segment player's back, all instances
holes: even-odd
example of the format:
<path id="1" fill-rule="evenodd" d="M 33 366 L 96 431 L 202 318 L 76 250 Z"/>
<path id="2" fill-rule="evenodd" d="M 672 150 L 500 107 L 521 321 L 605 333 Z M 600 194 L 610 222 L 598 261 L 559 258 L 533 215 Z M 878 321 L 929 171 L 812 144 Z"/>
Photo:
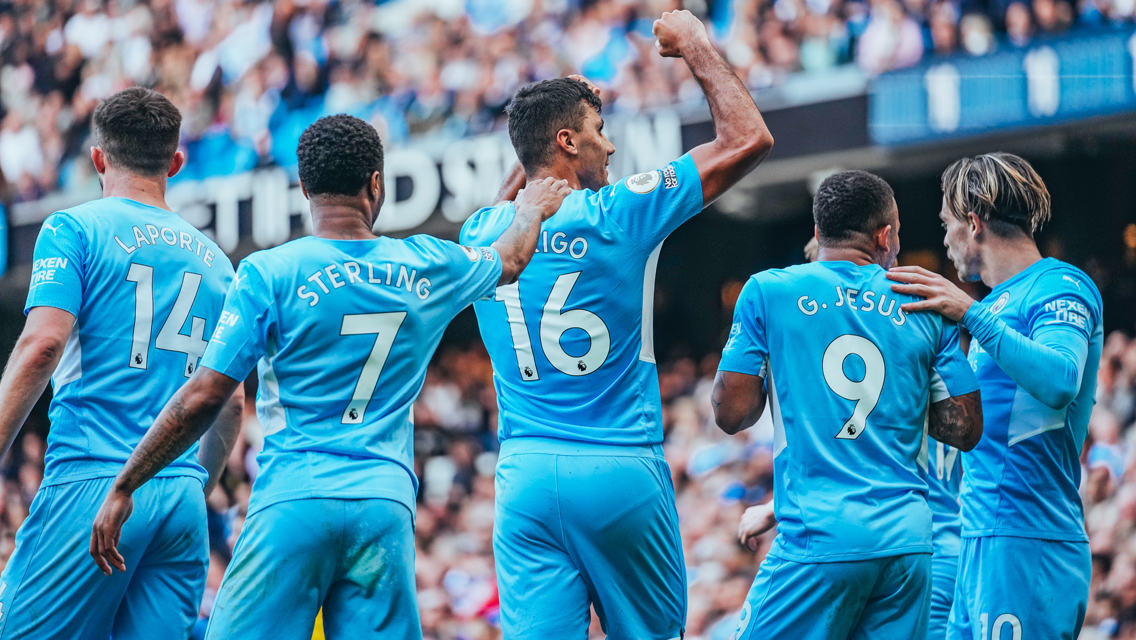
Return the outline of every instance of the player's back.
<path id="1" fill-rule="evenodd" d="M 1092 280 L 1081 270 L 1052 258 L 1041 259 L 1015 276 L 993 288 L 985 299 L 976 303 L 1031 340 L 1040 340 L 1049 331 L 1072 332 L 1087 344 L 1087 356 L 1075 397 L 1069 405 L 1057 410 L 1034 397 L 1007 375 L 977 340 L 972 340 L 968 358 L 981 384 L 985 427 L 983 440 L 963 458 L 966 474 L 962 489 L 963 531 L 966 536 L 1005 535 L 1054 540 L 1086 541 L 1083 507 L 1078 491 L 1081 477 L 1080 455 L 1095 398 L 1097 372 L 1103 345 L 1102 306 L 1100 294 Z"/>
<path id="2" fill-rule="evenodd" d="M 45 222 L 37 245 L 27 308 L 52 305 L 72 312 L 77 319 L 53 379 L 54 396 L 50 410 L 51 423 L 44 483 L 49 484 L 116 474 L 167 401 L 194 372 L 220 314 L 224 296 L 234 269 L 216 244 L 173 212 L 122 198 L 102 198 L 52 215 Z M 196 445 L 158 475 L 205 475 L 197 463 Z"/>
<path id="3" fill-rule="evenodd" d="M 754 358 L 765 357 L 767 385 L 775 427 L 775 500 L 780 533 L 771 554 L 800 562 L 852 560 L 931 551 L 932 516 L 927 501 L 925 430 L 928 402 L 945 398 L 947 384 L 938 374 L 953 346 L 959 365 L 966 366 L 957 350 L 958 330 L 933 314 L 905 314 L 899 306 L 913 298 L 892 292 L 884 270 L 876 265 L 858 266 L 850 262 L 820 262 L 755 274 L 737 303 L 744 322 L 754 322 L 750 328 L 735 326 L 724 352 L 722 369 L 727 370 L 736 349 L 752 349 Z M 750 348 L 734 337 L 744 330 L 766 344 Z"/>
<path id="4" fill-rule="evenodd" d="M 597 191 L 580 190 L 568 195 L 555 215 L 543 223 L 536 254 L 516 284 L 499 287 L 494 299 L 475 303 L 482 337 L 493 362 L 500 411 L 499 438 L 539 436 L 606 444 L 637 445 L 661 443 L 663 437 L 653 339 L 654 276 L 661 244 L 671 231 L 702 208 L 701 183 L 692 159 L 686 155 L 663 169 L 631 177 Z M 505 230 L 515 214 L 511 202 L 476 212 L 462 228 L 462 244 L 487 246 Z"/>
<path id="5" fill-rule="evenodd" d="M 413 473 L 412 406 L 422 386 L 427 366 L 448 322 L 475 297 L 493 289 L 500 275 L 496 251 L 467 249 L 425 235 L 407 239 L 335 240 L 308 237 L 250 255 L 239 266 L 234 286 L 214 339 L 218 350 L 211 349 L 203 364 L 221 372 L 251 369 L 250 353 L 265 353 L 257 365 L 260 380 L 256 407 L 266 440 L 258 459 L 261 469 L 253 492 L 250 513 L 282 500 L 310 497 L 350 499 L 384 497 L 413 507 L 418 483 Z M 485 263 L 485 269 L 470 270 L 471 263 Z"/>

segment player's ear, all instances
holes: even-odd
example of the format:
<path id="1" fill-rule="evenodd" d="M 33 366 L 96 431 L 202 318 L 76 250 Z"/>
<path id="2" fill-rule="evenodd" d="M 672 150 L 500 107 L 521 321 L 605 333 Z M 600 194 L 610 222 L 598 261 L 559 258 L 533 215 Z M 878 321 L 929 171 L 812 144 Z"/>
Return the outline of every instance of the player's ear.
<path id="1" fill-rule="evenodd" d="M 968 212 L 966 217 L 967 219 L 968 229 L 972 237 L 976 239 L 979 234 L 983 231 L 984 227 L 982 219 L 974 212 Z"/>
<path id="2" fill-rule="evenodd" d="M 300 185 L 301 191 L 306 200 L 307 199 L 310 200 L 310 197 L 302 180 L 299 181 Z"/>
<path id="3" fill-rule="evenodd" d="M 169 169 L 167 173 L 168 178 L 174 177 L 184 166 L 186 161 L 186 156 L 184 152 L 179 149 L 175 152 Z"/>
<path id="4" fill-rule="evenodd" d="M 106 159 L 105 152 L 100 148 L 96 146 L 91 146 L 91 158 L 96 171 L 100 175 L 105 173 L 106 169 Z"/>
<path id="5" fill-rule="evenodd" d="M 375 211 L 377 212 L 382 206 L 385 200 L 385 183 L 382 171 L 376 171 L 372 173 L 368 188 L 369 196 L 374 197 L 376 201 Z"/>
<path id="6" fill-rule="evenodd" d="M 574 156 L 578 154 L 578 148 L 575 136 L 575 132 L 570 129 L 562 129 L 557 132 L 557 143 L 560 148 L 569 154 Z"/>
<path id="7" fill-rule="evenodd" d="M 876 233 L 875 238 L 878 250 L 887 255 L 893 248 L 891 245 L 893 225 L 888 224 L 880 228 Z"/>

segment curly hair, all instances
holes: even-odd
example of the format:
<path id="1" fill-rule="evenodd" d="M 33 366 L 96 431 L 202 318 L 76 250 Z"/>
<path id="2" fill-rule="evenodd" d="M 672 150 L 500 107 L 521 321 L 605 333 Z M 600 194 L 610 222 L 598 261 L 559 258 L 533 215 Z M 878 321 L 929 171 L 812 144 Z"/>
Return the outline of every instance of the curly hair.
<path id="1" fill-rule="evenodd" d="M 555 155 L 554 145 L 558 131 L 565 129 L 580 130 L 590 107 L 600 114 L 603 102 L 592 91 L 586 83 L 570 78 L 559 78 L 532 83 L 519 89 L 506 108 L 509 136 L 522 166 L 529 173 L 551 162 Z"/>
<path id="2" fill-rule="evenodd" d="M 182 117 L 178 109 L 163 95 L 142 87 L 133 87 L 118 92 L 103 100 L 95 109 L 92 118 L 92 129 L 95 146 L 103 150 L 110 165 L 141 176 L 164 176 L 169 170 L 178 147 Z"/>
<path id="3" fill-rule="evenodd" d="M 822 244 L 838 245 L 855 239 L 858 234 L 869 234 L 888 223 L 893 210 L 894 192 L 888 183 L 874 174 L 857 170 L 839 172 L 828 177 L 821 184 L 814 198 L 813 207 L 814 220 L 818 230 L 818 238 Z"/>
<path id="4" fill-rule="evenodd" d="M 332 194 L 353 196 L 358 194 L 368 182 L 375 171 L 383 172 L 383 149 L 381 140 L 376 130 L 368 123 L 356 117 L 341 114 L 321 118 L 307 128 L 300 137 L 297 148 L 299 177 L 309 195 Z"/>
<path id="5" fill-rule="evenodd" d="M 947 207 L 955 217 L 964 220 L 971 211 L 985 222 L 996 235 L 1004 237 L 1023 232 L 1031 238 L 1051 217 L 1050 196 L 1044 182 L 1028 162 L 1019 156 L 1002 152 L 996 152 L 958 160 L 944 171 L 941 184 Z"/>

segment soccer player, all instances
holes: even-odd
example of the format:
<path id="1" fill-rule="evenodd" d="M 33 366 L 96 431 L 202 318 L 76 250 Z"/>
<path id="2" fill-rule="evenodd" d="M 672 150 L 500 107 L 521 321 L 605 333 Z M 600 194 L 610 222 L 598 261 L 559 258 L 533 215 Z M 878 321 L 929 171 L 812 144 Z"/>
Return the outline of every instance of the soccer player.
<path id="1" fill-rule="evenodd" d="M 196 619 L 208 565 L 205 496 L 216 482 L 238 430 L 243 392 L 237 392 L 198 449 L 195 438 L 137 498 L 147 515 L 122 529 L 119 544 L 128 559 L 121 574 L 105 577 L 89 560 L 87 532 L 99 501 L 164 404 L 194 374 L 210 333 L 220 317 L 224 294 L 234 274 L 230 262 L 217 245 L 170 210 L 165 201 L 166 183 L 185 163 L 178 146 L 181 114 L 165 97 L 144 88 L 131 88 L 110 96 L 94 109 L 92 158 L 103 188 L 103 198 L 53 214 L 44 222 L 35 249 L 32 278 L 26 305 L 27 323 L 0 381 L 0 455 L 6 452 L 50 377 L 54 388 L 44 481 L 17 536 L 15 550 L 0 579 L 0 638 L 185 638 Z"/>
<path id="2" fill-rule="evenodd" d="M 949 638 L 1076 638 L 1081 629 L 1089 595 L 1091 561 L 1080 494 L 1080 451 L 1087 434 L 1103 341 L 1101 296 L 1089 276 L 1057 259 L 1040 257 L 1033 235 L 1050 217 L 1050 197 L 1042 180 L 1025 159 L 1010 154 L 994 153 L 960 160 L 944 171 L 942 219 L 948 253 L 963 280 L 980 280 L 993 291 L 978 303 L 943 277 L 913 266 L 892 270 L 888 276 L 901 283 L 894 290 L 927 298 L 906 306 L 911 310 L 933 310 L 966 327 L 973 337 L 968 356 L 981 386 L 987 436 L 963 461 L 960 569 L 950 624 Z"/>
<path id="3" fill-rule="evenodd" d="M 980 398 L 974 376 L 961 353 L 957 326 L 934 314 L 906 314 L 899 305 L 914 298 L 892 294 L 885 275 L 898 253 L 898 213 L 891 188 L 882 179 L 862 171 L 847 171 L 826 178 L 815 195 L 813 211 L 819 245 L 818 262 L 755 274 L 745 285 L 735 308 L 734 324 L 719 367 L 712 398 L 717 424 L 729 434 L 751 425 L 760 415 L 769 397 L 774 425 L 774 506 L 780 530 L 745 602 L 735 638 L 924 638 L 927 634 L 930 598 L 932 514 L 927 502 L 925 434 L 968 451 L 982 434 Z"/>
<path id="4" fill-rule="evenodd" d="M 309 638 L 320 606 L 327 638 L 421 638 L 415 583 L 413 526 L 417 481 L 412 470 L 412 406 L 422 386 L 428 363 L 450 320 L 473 301 L 516 279 L 533 254 L 541 221 L 554 213 L 569 190 L 566 181 L 532 181 L 517 200 L 517 217 L 491 248 L 471 249 L 423 235 L 403 240 L 375 236 L 372 230 L 384 198 L 382 145 L 375 129 L 360 119 L 342 115 L 319 119 L 302 134 L 298 147 L 300 181 L 311 206 L 314 235 L 248 256 L 239 267 L 218 326 L 198 373 L 168 404 L 110 488 L 91 535 L 97 562 L 122 567 L 123 560 L 116 547 L 119 528 L 131 512 L 132 494 L 194 441 L 231 391 L 256 367 L 260 382 L 256 408 L 266 436 L 247 518 L 217 597 L 207 631 L 207 638 L 270 638 L 274 640 Z"/>
<path id="5" fill-rule="evenodd" d="M 751 97 L 710 43 L 703 24 L 686 10 L 666 13 L 653 25 L 661 55 L 682 58 L 705 90 L 718 137 L 663 167 L 608 186 L 606 164 L 615 149 L 602 132 L 601 103 L 593 86 L 570 77 L 535 83 L 519 90 L 509 106 L 509 134 L 529 182 L 549 176 L 567 179 L 574 190 L 554 219 L 544 225 L 534 262 L 517 284 L 499 288 L 494 298 L 475 305 L 482 335 L 493 362 L 498 399 L 501 449 L 496 478 L 497 496 L 494 543 L 504 636 L 513 640 L 585 636 L 592 603 L 608 637 L 669 640 L 683 635 L 686 605 L 685 571 L 669 469 L 662 455 L 663 432 L 651 327 L 655 269 L 661 244 L 668 234 L 720 196 L 766 156 L 774 143 Z M 463 243 L 485 246 L 497 239 L 514 217 L 514 206 L 507 203 L 477 212 L 462 229 Z"/>
<path id="6" fill-rule="evenodd" d="M 941 640 L 946 637 L 948 619 L 953 600 L 958 567 L 958 557 L 960 545 L 960 509 L 958 499 L 961 476 L 961 462 L 958 449 L 929 438 L 927 467 L 928 479 L 928 502 L 932 512 L 932 539 L 933 553 L 931 563 L 932 584 L 928 639 Z M 758 537 L 776 526 L 773 501 L 747 508 L 739 523 L 739 542 L 754 552 L 758 550 Z M 806 245 L 804 251 L 807 263 L 816 261 L 819 248 L 815 235 Z"/>

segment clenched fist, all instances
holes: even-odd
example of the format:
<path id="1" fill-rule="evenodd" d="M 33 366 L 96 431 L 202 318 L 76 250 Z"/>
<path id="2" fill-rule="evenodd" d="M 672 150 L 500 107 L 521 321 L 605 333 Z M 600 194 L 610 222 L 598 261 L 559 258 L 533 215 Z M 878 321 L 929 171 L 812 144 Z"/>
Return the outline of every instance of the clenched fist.
<path id="1" fill-rule="evenodd" d="M 656 47 L 662 57 L 682 57 L 687 47 L 694 43 L 701 42 L 710 43 L 704 24 L 690 12 L 685 10 L 665 12 L 653 25 L 653 33 L 657 38 Z"/>

